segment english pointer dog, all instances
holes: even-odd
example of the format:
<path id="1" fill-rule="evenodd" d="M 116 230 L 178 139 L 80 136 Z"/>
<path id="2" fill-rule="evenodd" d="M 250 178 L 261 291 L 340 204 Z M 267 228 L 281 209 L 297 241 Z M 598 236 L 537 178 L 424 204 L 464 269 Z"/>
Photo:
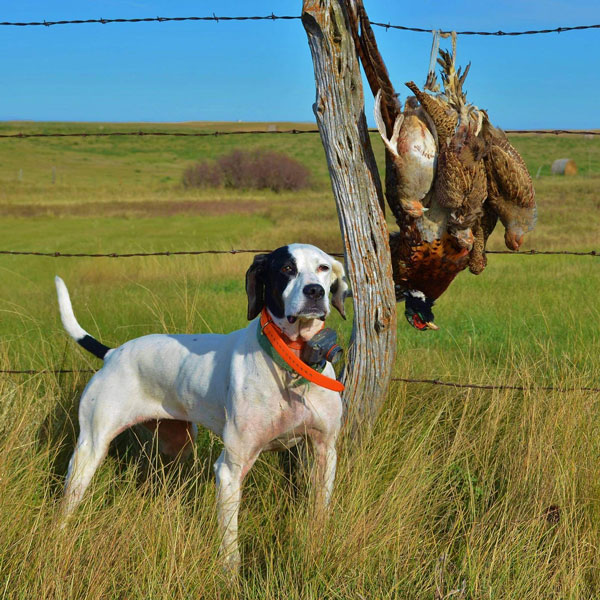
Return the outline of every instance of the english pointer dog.
<path id="1" fill-rule="evenodd" d="M 264 319 L 279 328 L 279 335 L 295 353 L 321 329 L 330 309 L 328 294 L 332 293 L 331 303 L 345 317 L 343 303 L 347 288 L 342 264 L 313 245 L 291 244 L 267 254 L 258 254 L 246 274 L 249 326 L 228 334 L 146 335 L 110 349 L 89 335 L 76 321 L 66 286 L 60 277 L 55 279 L 62 322 L 67 332 L 84 348 L 104 361 L 104 366 L 90 380 L 81 397 L 79 409 L 80 434 L 69 464 L 63 503 L 63 515 L 68 518 L 80 502 L 111 441 L 124 429 L 140 423 L 156 429 L 162 450 L 173 456 L 189 451 L 199 422 L 223 439 L 224 449 L 215 464 L 218 520 L 222 533 L 220 549 L 226 566 L 235 571 L 239 568 L 240 558 L 237 541 L 239 503 L 243 479 L 262 451 L 288 449 L 307 437 L 311 441 L 315 460 L 313 482 L 318 507 L 325 507 L 330 500 L 336 469 L 336 440 L 342 424 L 343 408 L 340 393 L 302 379 L 277 357 L 264 337 L 264 327 L 256 317 L 262 312 Z M 332 364 L 326 362 L 322 375 L 336 380 Z"/>

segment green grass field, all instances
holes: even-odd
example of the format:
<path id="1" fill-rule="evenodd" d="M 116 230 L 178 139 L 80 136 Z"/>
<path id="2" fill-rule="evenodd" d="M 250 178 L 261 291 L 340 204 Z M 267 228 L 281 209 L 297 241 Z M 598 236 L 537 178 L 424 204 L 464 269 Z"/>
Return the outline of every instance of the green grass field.
<path id="1" fill-rule="evenodd" d="M 131 432 L 122 435 L 98 473 L 74 523 L 62 531 L 54 525 L 55 509 L 77 431 L 77 400 L 89 375 L 0 376 L 0 598 L 390 598 L 441 599 L 465 584 L 464 598 L 600 598 L 599 394 L 465 390 L 395 383 L 371 438 L 357 451 L 349 452 L 347 438 L 340 442 L 340 462 L 332 511 L 327 524 L 314 524 L 307 501 L 291 502 L 275 456 L 264 455 L 247 478 L 240 519 L 244 572 L 237 588 L 224 580 L 219 567 L 212 464 L 220 451 L 219 441 L 202 433 L 194 457 L 182 465 L 163 465 L 151 444 Z M 320 136 L 308 134 L 195 138 L 65 138 L 0 140 L 0 249 L 75 252 L 119 252 L 276 247 L 294 241 L 313 243 L 333 252 L 342 247 Z M 531 386 L 600 387 L 600 259 L 588 256 L 491 256 L 483 275 L 461 274 L 435 306 L 439 332 L 418 333 L 399 318 L 396 376 Z M 252 255 L 218 256 L 107 259 L 0 256 L 0 369 L 97 368 L 98 361 L 77 347 L 61 329 L 52 277 L 59 273 L 68 284 L 81 325 L 111 346 L 150 332 L 225 332 L 245 325 L 244 275 Z M 600 138 L 520 136 L 513 138 L 536 179 L 539 220 L 524 249 L 600 250 Z M 218 157 L 234 148 L 265 148 L 284 151 L 306 164 L 314 175 L 310 190 L 297 193 L 185 189 L 179 184 L 183 169 L 197 159 Z M 2 123 L 0 132 L 259 129 L 268 123 L 131 124 Z M 571 179 L 549 176 L 551 160 L 566 157 L 576 160 L 580 173 Z M 352 326 L 335 315 L 330 322 L 347 341 Z M 503 249 L 502 231 L 496 231 L 488 247 Z M 382 147 L 372 136 L 381 165 Z M 280 129 L 302 126 L 278 123 Z"/>

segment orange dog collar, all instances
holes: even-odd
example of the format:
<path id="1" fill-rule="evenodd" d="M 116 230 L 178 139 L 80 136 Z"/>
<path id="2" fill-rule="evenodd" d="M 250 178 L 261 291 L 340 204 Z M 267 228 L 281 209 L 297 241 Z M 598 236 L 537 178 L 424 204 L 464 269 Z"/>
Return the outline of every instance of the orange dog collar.
<path id="1" fill-rule="evenodd" d="M 307 380 L 327 389 L 338 392 L 344 391 L 345 387 L 342 383 L 332 378 L 326 376 L 313 369 L 292 352 L 282 337 L 280 330 L 275 324 L 269 316 L 266 308 L 263 308 L 260 320 L 260 325 L 263 332 L 271 344 L 273 348 L 285 363 L 294 371 Z"/>

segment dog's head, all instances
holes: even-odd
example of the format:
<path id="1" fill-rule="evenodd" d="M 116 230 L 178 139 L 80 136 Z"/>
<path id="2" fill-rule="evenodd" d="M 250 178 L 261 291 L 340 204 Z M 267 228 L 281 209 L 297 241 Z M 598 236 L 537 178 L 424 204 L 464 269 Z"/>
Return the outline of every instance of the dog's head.
<path id="1" fill-rule="evenodd" d="M 252 264 L 246 274 L 246 288 L 248 299 L 248 319 L 253 320 L 265 305 L 278 325 L 291 339 L 303 338 L 308 340 L 321 326 L 319 322 L 325 320 L 330 311 L 329 293 L 332 294 L 331 303 L 345 319 L 344 300 L 348 289 L 342 264 L 315 246 L 304 244 L 291 244 L 277 249 L 270 253 L 256 255 Z"/>

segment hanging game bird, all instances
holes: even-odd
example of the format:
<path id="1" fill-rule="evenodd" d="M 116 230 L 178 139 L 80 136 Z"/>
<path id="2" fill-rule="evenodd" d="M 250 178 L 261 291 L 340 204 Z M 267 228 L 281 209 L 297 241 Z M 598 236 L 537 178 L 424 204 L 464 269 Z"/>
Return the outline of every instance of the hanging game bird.
<path id="1" fill-rule="evenodd" d="M 397 301 L 405 300 L 405 316 L 411 325 L 420 330 L 437 329 L 432 311 L 433 304 L 448 287 L 456 275 L 467 267 L 477 275 L 486 267 L 485 244 L 499 217 L 506 230 L 505 241 L 509 249 L 518 251 L 524 233 L 532 229 L 535 222 L 535 203 L 532 182 L 523 160 L 502 132 L 490 123 L 487 113 L 468 103 L 463 87 L 470 65 L 463 72 L 455 70 L 455 53 L 440 51 L 440 64 L 444 89 L 440 94 L 434 72 L 430 70 L 424 90 L 420 90 L 412 81 L 406 84 L 415 96 L 407 98 L 403 112 L 376 43 L 362 0 L 347 3 L 354 42 L 375 99 L 375 120 L 386 149 L 386 199 L 400 230 L 390 234 L 390 246 Z"/>
<path id="2" fill-rule="evenodd" d="M 488 197 L 487 202 L 500 219 L 505 229 L 505 245 L 511 250 L 518 251 L 522 243 L 524 234 L 533 229 L 536 223 L 537 213 L 535 199 L 535 193 L 530 175 L 522 158 L 518 152 L 510 143 L 502 130 L 492 125 L 486 112 L 482 110 L 483 116 L 482 134 L 488 145 L 489 150 L 484 158 L 486 172 Z"/>

